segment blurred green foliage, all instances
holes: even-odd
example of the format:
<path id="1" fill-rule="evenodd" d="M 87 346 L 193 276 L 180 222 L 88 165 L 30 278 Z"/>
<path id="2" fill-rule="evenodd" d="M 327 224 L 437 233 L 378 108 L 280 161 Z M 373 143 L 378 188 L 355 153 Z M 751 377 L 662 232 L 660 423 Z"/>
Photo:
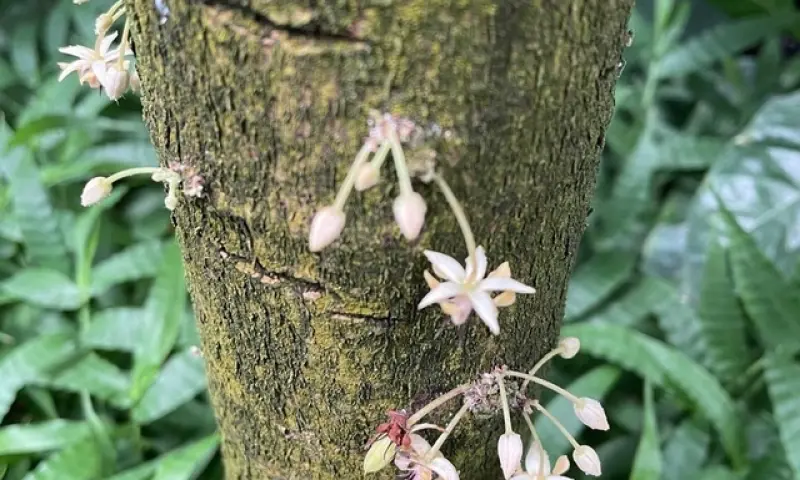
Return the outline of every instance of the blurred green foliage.
<path id="1" fill-rule="evenodd" d="M 616 93 L 617 110 L 608 133 L 593 213 L 569 289 L 564 334 L 582 338 L 584 355 L 569 363 L 559 362 L 550 374 L 577 394 L 605 400 L 612 426 L 610 435 L 583 431 L 564 398 L 544 399 L 569 430 L 600 450 L 606 478 L 643 480 L 800 479 L 800 259 L 800 59 L 787 46 L 800 19 L 790 0 L 695 1 L 659 0 L 642 3 L 630 22 L 634 35 Z M 128 180 L 96 208 L 80 209 L 78 199 L 85 180 L 127 167 L 157 164 L 133 95 L 116 105 L 72 79 L 57 83 L 58 46 L 92 42 L 94 18 L 104 6 L 95 1 L 76 8 L 70 1 L 0 1 L 0 106 L 4 115 L 0 128 L 0 419 L 0 479 L 112 480 L 222 478 L 214 422 L 207 398 L 202 361 L 192 351 L 198 341 L 161 186 Z M 570 445 L 543 418 L 536 422 L 552 455 L 567 452 Z M 712 4 L 720 8 L 721 24 L 687 30 L 693 10 L 707 12 Z"/>

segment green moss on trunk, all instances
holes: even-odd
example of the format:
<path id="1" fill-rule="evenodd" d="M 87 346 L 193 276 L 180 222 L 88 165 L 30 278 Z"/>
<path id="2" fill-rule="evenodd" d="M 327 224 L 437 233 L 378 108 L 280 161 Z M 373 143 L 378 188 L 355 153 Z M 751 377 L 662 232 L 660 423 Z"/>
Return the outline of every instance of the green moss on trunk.
<path id="1" fill-rule="evenodd" d="M 298 479 L 359 478 L 363 446 L 386 409 L 413 406 L 502 362 L 517 367 L 530 366 L 557 338 L 570 268 L 585 224 L 603 134 L 612 110 L 612 93 L 632 0 L 329 0 L 318 2 L 280 0 L 169 2 L 171 14 L 163 26 L 151 0 L 130 0 L 135 13 L 134 36 L 147 122 L 162 162 L 178 161 L 197 166 L 207 180 L 207 198 L 181 202 L 174 216 L 185 258 L 187 275 L 202 337 L 213 401 L 223 436 L 227 476 L 231 479 Z M 491 267 L 509 259 L 515 276 L 539 289 L 501 312 L 502 335 L 495 338 L 474 318 L 460 331 L 449 327 L 436 308 L 418 312 L 414 307 L 425 291 L 423 247 L 464 256 L 463 242 L 440 194 L 428 186 L 418 187 L 429 202 L 428 222 L 420 244 L 407 245 L 391 221 L 391 199 L 398 193 L 388 180 L 363 196 L 354 196 L 348 207 L 348 224 L 340 243 L 316 256 L 306 248 L 307 225 L 315 209 L 331 200 L 365 134 L 368 109 L 380 108 L 453 130 L 458 136 L 457 162 L 442 166 L 471 218 L 479 243 L 487 248 Z M 497 421 L 467 424 L 447 451 L 466 478 L 487 478 L 499 474 L 491 437 L 503 424 Z"/>

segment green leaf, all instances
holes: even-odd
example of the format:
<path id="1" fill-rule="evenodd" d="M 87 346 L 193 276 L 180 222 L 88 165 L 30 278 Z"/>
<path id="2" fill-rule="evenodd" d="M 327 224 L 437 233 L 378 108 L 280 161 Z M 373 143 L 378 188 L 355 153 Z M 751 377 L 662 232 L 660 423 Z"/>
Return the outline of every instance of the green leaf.
<path id="1" fill-rule="evenodd" d="M 663 287 L 666 282 L 651 276 L 645 276 L 618 298 L 603 309 L 589 317 L 589 321 L 599 321 L 629 326 L 637 325 L 646 317 L 653 312 L 655 305 L 664 299 Z"/>
<path id="2" fill-rule="evenodd" d="M 653 310 L 658 316 L 658 323 L 669 343 L 677 347 L 684 353 L 702 365 L 707 365 L 707 349 L 706 340 L 701 331 L 702 327 L 701 322 L 694 310 L 687 305 L 684 299 L 670 283 L 662 280 L 655 280 L 660 282 L 659 288 L 662 293 L 661 299 L 653 305 Z"/>
<path id="3" fill-rule="evenodd" d="M 93 316 L 91 324 L 81 335 L 81 340 L 84 345 L 98 349 L 127 351 L 132 352 L 136 347 L 142 326 L 144 311 L 138 308 L 111 308 L 103 310 Z"/>
<path id="4" fill-rule="evenodd" d="M 562 336 L 575 336 L 581 339 L 582 351 L 606 359 L 638 374 L 658 386 L 673 389 L 687 397 L 698 411 L 710 422 L 719 433 L 721 442 L 732 462 L 736 465 L 743 465 L 746 461 L 743 439 L 743 427 L 740 413 L 733 400 L 720 384 L 717 379 L 701 366 L 682 353 L 653 338 L 621 326 L 597 322 L 567 325 L 562 330 Z"/>
<path id="5" fill-rule="evenodd" d="M 660 449 L 660 442 L 656 415 L 653 403 L 653 395 L 652 386 L 647 382 L 645 383 L 644 406 L 644 417 L 642 434 L 634 461 L 630 478 L 633 480 L 660 480 L 662 472 L 662 461 Z"/>
<path id="6" fill-rule="evenodd" d="M 102 475 L 102 461 L 100 450 L 90 435 L 81 440 L 52 455 L 38 465 L 35 470 L 25 476 L 23 480 L 96 480 Z"/>
<path id="7" fill-rule="evenodd" d="M 0 359 L 0 419 L 2 419 L 8 411 L 16 396 L 17 391 L 26 385 L 39 381 L 47 375 L 49 371 L 59 366 L 76 354 L 76 344 L 69 334 L 56 334 L 54 335 L 40 335 L 14 348 Z"/>
<path id="8" fill-rule="evenodd" d="M 134 402 L 138 402 L 155 379 L 161 364 L 173 348 L 180 332 L 186 300 L 186 294 L 181 253 L 176 243 L 172 242 L 165 248 L 161 266 L 144 308 L 145 314 L 141 322 L 141 332 L 146 332 L 141 335 L 134 351 L 133 385 L 131 391 L 131 397 Z"/>
<path id="9" fill-rule="evenodd" d="M 740 20 L 718 26 L 690 39 L 667 53 L 660 62 L 657 71 L 660 77 L 665 78 L 681 77 L 691 73 L 698 72 L 738 53 L 783 29 L 794 24 L 800 17 L 793 15 L 781 15 L 777 16 L 765 16 Z"/>
<path id="10" fill-rule="evenodd" d="M 135 467 L 110 477 L 108 480 L 151 480 L 154 473 L 158 465 L 157 461 L 149 461 L 141 464 Z"/>
<path id="11" fill-rule="evenodd" d="M 600 303 L 610 295 L 624 282 L 629 278 L 632 273 L 636 258 L 628 252 L 611 251 L 598 254 L 589 261 L 581 265 L 571 277 L 567 296 L 566 311 L 567 320 L 579 317 Z"/>
<path id="12" fill-rule="evenodd" d="M 725 250 L 717 241 L 713 241 L 709 247 L 704 273 L 698 314 L 701 321 L 701 328 L 708 351 L 708 364 L 711 370 L 724 381 L 729 382 L 740 376 L 752 362 L 753 356 L 748 346 L 746 320 L 734 290 Z"/>
<path id="13" fill-rule="evenodd" d="M 769 143 L 794 147 L 800 147 L 800 132 L 796 127 L 796 120 L 800 107 L 800 92 L 786 95 L 776 95 L 767 100 L 748 126 L 737 139 L 741 142 L 750 142 Z"/>
<path id="14" fill-rule="evenodd" d="M 15 455 L 37 453 L 60 449 L 85 437 L 90 431 L 88 426 L 85 422 L 71 421 L 59 419 L 33 424 L 10 425 L 0 429 L 0 456 Z"/>
<path id="15" fill-rule="evenodd" d="M 136 244 L 96 265 L 92 274 L 92 283 L 91 288 L 93 295 L 98 296 L 117 284 L 155 276 L 161 266 L 164 250 L 164 243 L 151 241 Z"/>
<path id="16" fill-rule="evenodd" d="M 673 430 L 663 449 L 663 464 L 669 466 L 662 473 L 661 480 L 683 480 L 696 477 L 706 461 L 710 440 L 710 436 L 707 427 L 698 425 L 699 422 L 690 419 L 682 422 Z"/>
<path id="17" fill-rule="evenodd" d="M 11 41 L 13 46 L 10 50 L 11 55 L 11 59 L 19 77 L 28 85 L 35 85 L 39 80 L 39 75 L 38 68 L 39 58 L 37 46 L 37 26 L 32 23 L 27 23 L 18 26 L 13 32 Z"/>
<path id="18" fill-rule="evenodd" d="M 201 358 L 187 350 L 171 357 L 161 370 L 155 381 L 132 411 L 132 419 L 138 423 L 145 424 L 156 420 L 171 412 L 206 389 L 206 380 L 203 362 Z"/>
<path id="19" fill-rule="evenodd" d="M 59 271 L 40 268 L 29 268 L 21 270 L 0 285 L 0 290 L 15 299 L 27 302 L 34 305 L 61 310 L 74 310 L 85 302 L 78 287 L 74 282 Z"/>
<path id="20" fill-rule="evenodd" d="M 732 243 L 730 249 L 731 264 L 735 286 L 744 304 L 745 309 L 754 323 L 766 349 L 785 348 L 794 352 L 800 350 L 800 320 L 797 315 L 800 310 L 800 300 L 790 284 L 761 252 L 751 237 L 741 229 L 729 212 L 724 211 L 723 215 L 728 225 Z"/>
<path id="21" fill-rule="evenodd" d="M 159 460 L 155 475 L 152 480 L 192 480 L 197 478 L 216 452 L 219 441 L 218 435 L 214 434 L 169 453 Z"/>
<path id="22" fill-rule="evenodd" d="M 94 353 L 89 353 L 70 366 L 61 370 L 57 374 L 43 382 L 55 389 L 77 392 L 87 391 L 96 398 L 108 401 L 121 408 L 125 408 L 128 402 L 127 393 L 130 386 L 129 376 L 118 367 Z"/>
<path id="23" fill-rule="evenodd" d="M 96 146 L 80 152 L 74 159 L 64 162 L 45 166 L 42 171 L 42 181 L 49 186 L 84 179 L 92 176 L 110 174 L 119 170 L 127 168 L 153 166 L 157 166 L 157 162 L 154 149 L 149 142 L 139 141 L 126 141 Z"/>
<path id="24" fill-rule="evenodd" d="M 776 355 L 771 355 L 766 358 L 765 375 L 776 422 L 780 433 L 780 437 L 789 462 L 796 478 L 800 478 L 800 419 L 800 398 L 798 394 L 800 390 L 800 365 L 789 357 Z"/>
<path id="25" fill-rule="evenodd" d="M 9 193 L 12 200 L 15 215 L 24 239 L 26 254 L 32 265 L 47 267 L 64 272 L 68 272 L 69 262 L 66 249 L 58 221 L 47 194 L 39 179 L 38 172 L 33 162 L 31 153 L 18 147 L 0 161 L 0 167 L 9 183 Z"/>
<path id="26" fill-rule="evenodd" d="M 601 401 L 616 383 L 620 376 L 620 371 L 611 365 L 604 365 L 595 368 L 577 379 L 569 385 L 568 390 L 575 395 L 581 397 L 589 397 Z M 550 454 L 557 456 L 569 452 L 571 448 L 570 444 L 556 427 L 544 416 L 539 416 L 536 420 L 535 425 L 543 443 Z M 558 418 L 564 426 L 573 436 L 577 436 L 586 428 L 575 415 L 573 405 L 570 401 L 563 397 L 557 396 L 548 403 L 546 407 L 548 411 Z"/>

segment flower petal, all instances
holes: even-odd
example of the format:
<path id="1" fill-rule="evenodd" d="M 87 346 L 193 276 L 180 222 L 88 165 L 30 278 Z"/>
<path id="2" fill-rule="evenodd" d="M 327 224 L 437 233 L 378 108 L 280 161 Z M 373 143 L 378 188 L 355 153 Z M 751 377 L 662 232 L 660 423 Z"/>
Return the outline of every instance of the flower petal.
<path id="1" fill-rule="evenodd" d="M 451 298 L 457 295 L 461 292 L 461 285 L 453 282 L 444 282 L 428 292 L 418 305 L 418 309 L 422 309 L 435 303 L 438 303 Z"/>
<path id="2" fill-rule="evenodd" d="M 551 473 L 551 469 L 549 456 L 543 448 L 541 444 L 537 442 L 534 442 L 529 449 L 525 458 L 525 468 L 526 472 L 534 476 L 539 474 L 548 475 Z M 541 465 L 543 461 L 545 465 Z"/>
<path id="3" fill-rule="evenodd" d="M 116 38 L 117 38 L 118 34 L 116 31 L 104 37 L 100 44 L 99 52 L 98 52 L 100 56 L 104 56 L 108 53 L 109 49 Z"/>
<path id="4" fill-rule="evenodd" d="M 72 46 L 68 46 L 59 48 L 59 52 L 77 57 L 84 60 L 91 60 L 94 55 L 94 50 L 82 45 L 76 45 Z"/>
<path id="5" fill-rule="evenodd" d="M 441 274 L 445 279 L 454 282 L 463 282 L 466 275 L 464 268 L 453 257 L 437 252 L 427 250 L 423 252 L 433 266 L 436 272 Z"/>
<path id="6" fill-rule="evenodd" d="M 417 434 L 411 434 L 409 435 L 411 442 L 411 447 L 414 452 L 421 456 L 425 455 L 429 451 L 431 446 L 424 437 Z"/>
<path id="7" fill-rule="evenodd" d="M 535 289 L 511 278 L 493 277 L 482 280 L 480 283 L 479 289 L 485 291 L 513 291 L 513 292 L 529 294 L 535 293 Z"/>
<path id="8" fill-rule="evenodd" d="M 64 63 L 60 62 L 58 65 L 62 70 L 58 78 L 59 82 L 63 81 L 69 74 L 78 70 L 81 69 L 84 64 L 83 60 L 78 60 L 68 63 Z"/>
<path id="9" fill-rule="evenodd" d="M 454 465 L 441 455 L 430 462 L 429 467 L 443 480 L 459 480 L 459 474 Z"/>
<path id="10" fill-rule="evenodd" d="M 493 334 L 499 334 L 500 329 L 497 317 L 498 317 L 498 310 L 491 297 L 487 292 L 479 290 L 475 290 L 468 293 L 469 298 L 475 311 Z"/>
<path id="11" fill-rule="evenodd" d="M 476 254 L 477 272 L 474 279 L 479 280 L 483 279 L 486 273 L 487 265 L 487 260 L 485 250 L 481 245 L 476 248 Z M 472 265 L 471 258 L 469 257 L 465 260 L 466 268 L 466 276 L 469 277 L 472 272 Z"/>

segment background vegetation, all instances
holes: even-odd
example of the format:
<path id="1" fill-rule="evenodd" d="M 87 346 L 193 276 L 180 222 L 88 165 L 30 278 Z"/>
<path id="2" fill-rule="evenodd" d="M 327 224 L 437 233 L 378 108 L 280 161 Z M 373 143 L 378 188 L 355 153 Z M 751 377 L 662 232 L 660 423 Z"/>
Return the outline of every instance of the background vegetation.
<path id="1" fill-rule="evenodd" d="M 549 373 L 577 393 L 604 399 L 613 426 L 610 434 L 583 433 L 577 420 L 567 426 L 597 448 L 604 460 L 604 478 L 644 480 L 800 479 L 800 293 L 800 58 L 796 41 L 800 16 L 792 0 L 641 0 L 630 26 L 635 33 L 616 92 L 617 112 L 610 128 L 590 224 L 570 286 L 563 334 L 581 337 L 584 355 L 569 364 L 559 363 Z M 214 419 L 206 398 L 202 359 L 193 348 L 198 342 L 162 190 L 151 183 L 127 182 L 99 207 L 81 210 L 78 199 L 84 180 L 130 166 L 154 165 L 156 160 L 141 121 L 137 100 L 130 95 L 117 105 L 70 80 L 57 83 L 58 46 L 92 42 L 94 18 L 106 5 L 96 0 L 76 8 L 71 2 L 0 0 L 0 209 L 0 472 L 9 480 L 84 479 L 144 480 L 221 479 Z M 569 447 L 546 422 L 539 424 L 553 455 Z M 569 410 L 569 405 L 556 398 L 549 405 L 556 412 Z"/>

